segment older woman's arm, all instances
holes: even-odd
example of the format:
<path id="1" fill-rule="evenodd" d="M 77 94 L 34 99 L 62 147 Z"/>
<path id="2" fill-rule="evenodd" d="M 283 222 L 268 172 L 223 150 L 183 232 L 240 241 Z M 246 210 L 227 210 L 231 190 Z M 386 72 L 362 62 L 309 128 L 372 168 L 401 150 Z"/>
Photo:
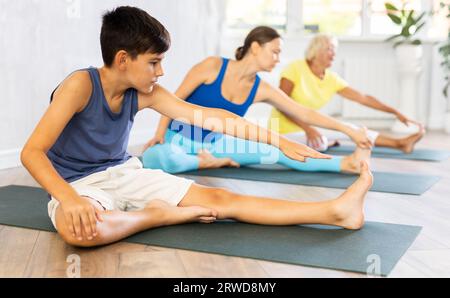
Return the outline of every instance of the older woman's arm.
<path id="1" fill-rule="evenodd" d="M 262 80 L 257 96 L 259 101 L 266 102 L 272 105 L 284 114 L 295 123 L 300 123 L 297 121 L 302 121 L 312 125 L 328 129 L 336 130 L 342 132 L 347 135 L 359 146 L 363 148 L 370 148 L 372 144 L 363 130 L 358 130 L 342 122 L 303 106 L 297 103 L 279 89 L 263 81 Z"/>
<path id="2" fill-rule="evenodd" d="M 350 87 L 346 87 L 337 93 L 348 99 L 359 103 L 365 106 L 381 111 L 388 113 L 394 114 L 401 122 L 408 126 L 410 122 L 417 125 L 421 125 L 419 123 L 411 119 L 404 115 L 394 108 L 390 106 L 385 104 L 374 97 L 369 95 L 365 95 L 354 89 Z"/>

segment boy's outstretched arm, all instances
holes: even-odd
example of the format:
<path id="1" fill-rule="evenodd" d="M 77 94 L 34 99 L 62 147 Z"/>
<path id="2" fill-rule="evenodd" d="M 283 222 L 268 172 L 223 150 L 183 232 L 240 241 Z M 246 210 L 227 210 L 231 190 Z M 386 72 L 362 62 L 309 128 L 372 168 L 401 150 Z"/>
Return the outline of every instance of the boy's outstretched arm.
<path id="1" fill-rule="evenodd" d="M 170 118 L 213 131 L 230 135 L 243 139 L 270 144 L 279 148 L 285 155 L 294 160 L 303 161 L 308 157 L 325 159 L 332 158 L 328 155 L 322 154 L 307 146 L 290 140 L 273 131 L 265 129 L 246 120 L 231 112 L 222 109 L 208 108 L 191 104 L 180 99 L 159 85 L 155 85 L 154 90 L 149 94 L 139 94 L 139 97 L 145 102 L 147 107 L 151 108 Z"/>
<path id="2" fill-rule="evenodd" d="M 67 78 L 57 89 L 54 94 L 53 99 L 50 105 L 26 143 L 21 153 L 21 162 L 39 184 L 53 197 L 59 201 L 68 227 L 75 238 L 82 239 L 82 227 L 86 233 L 88 238 L 96 236 L 96 223 L 97 219 L 101 219 L 98 213 L 93 206 L 81 198 L 76 192 L 57 172 L 46 155 L 47 151 L 51 148 L 67 124 L 74 114 L 82 110 L 87 103 L 91 93 L 92 87 L 88 72 L 76 72 Z"/>
<path id="3" fill-rule="evenodd" d="M 186 100 L 192 92 L 202 84 L 207 82 L 208 78 L 212 76 L 217 75 L 217 69 L 222 66 L 222 58 L 216 57 L 208 57 L 202 61 L 191 68 L 174 94 L 179 98 L 183 100 Z M 151 140 L 144 145 L 144 152 L 147 148 L 157 144 L 163 144 L 165 135 L 169 125 L 172 119 L 164 115 L 161 115 L 160 121 L 154 136 Z"/>

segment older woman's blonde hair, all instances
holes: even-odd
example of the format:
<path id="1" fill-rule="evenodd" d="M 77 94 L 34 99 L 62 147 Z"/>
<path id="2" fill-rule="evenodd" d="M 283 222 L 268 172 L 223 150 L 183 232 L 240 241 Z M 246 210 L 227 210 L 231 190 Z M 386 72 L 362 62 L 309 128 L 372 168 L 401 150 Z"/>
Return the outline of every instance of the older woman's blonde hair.
<path id="1" fill-rule="evenodd" d="M 305 52 L 305 56 L 306 60 L 312 60 L 317 54 L 320 50 L 328 46 L 329 42 L 337 48 L 338 44 L 338 42 L 337 38 L 331 35 L 325 34 L 318 34 L 311 40 Z"/>

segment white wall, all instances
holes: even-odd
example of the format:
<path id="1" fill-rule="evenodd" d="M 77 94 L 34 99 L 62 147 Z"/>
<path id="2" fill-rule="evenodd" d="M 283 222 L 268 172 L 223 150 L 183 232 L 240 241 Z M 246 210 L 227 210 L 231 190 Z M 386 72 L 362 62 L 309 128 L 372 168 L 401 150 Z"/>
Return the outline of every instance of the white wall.
<path id="1" fill-rule="evenodd" d="M 163 64 L 165 75 L 159 82 L 173 92 L 190 67 L 208 55 L 217 54 L 220 37 L 220 22 L 222 18 L 224 1 L 206 0 L 191 0 L 187 1 L 173 0 L 120 1 L 116 0 L 101 1 L 83 0 L 22 0 L 18 1 L 0 0 L 0 169 L 19 165 L 19 152 L 48 105 L 50 93 L 64 77 L 74 70 L 85 67 L 102 65 L 99 38 L 102 13 L 120 5 L 137 6 L 147 11 L 166 26 L 172 37 L 172 45 Z M 152 136 L 158 120 L 158 115 L 151 111 L 144 111 L 137 115 L 130 140 L 130 144 L 142 143 Z"/>

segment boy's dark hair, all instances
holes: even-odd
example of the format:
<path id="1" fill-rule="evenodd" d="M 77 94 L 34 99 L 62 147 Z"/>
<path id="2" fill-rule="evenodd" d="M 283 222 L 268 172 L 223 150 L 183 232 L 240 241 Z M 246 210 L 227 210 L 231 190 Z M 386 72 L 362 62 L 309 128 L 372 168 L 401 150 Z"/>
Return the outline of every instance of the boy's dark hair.
<path id="1" fill-rule="evenodd" d="M 170 37 L 169 33 L 161 23 L 143 10 L 135 7 L 125 6 L 120 6 L 104 14 L 103 19 L 100 37 L 101 46 L 103 61 L 106 66 L 111 66 L 114 60 L 116 53 L 120 50 L 124 50 L 128 52 L 132 59 L 136 58 L 138 54 L 149 52 L 154 53 L 164 53 L 170 48 Z"/>

